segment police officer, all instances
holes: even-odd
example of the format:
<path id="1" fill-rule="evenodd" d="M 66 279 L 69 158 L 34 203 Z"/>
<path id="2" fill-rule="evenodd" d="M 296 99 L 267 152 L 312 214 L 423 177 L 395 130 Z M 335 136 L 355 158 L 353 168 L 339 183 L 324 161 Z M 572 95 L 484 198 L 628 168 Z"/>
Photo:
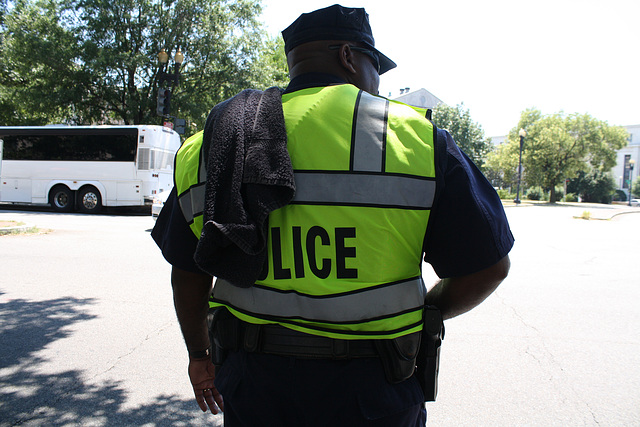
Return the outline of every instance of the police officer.
<path id="1" fill-rule="evenodd" d="M 248 194 L 261 193 L 246 182 L 228 184 L 210 173 L 217 167 L 208 152 L 219 154 L 220 134 L 230 119 L 225 113 L 234 100 L 214 108 L 207 132 L 198 134 L 183 143 L 176 161 L 176 184 L 151 234 L 172 266 L 174 304 L 190 357 L 188 371 L 197 402 L 203 411 L 224 411 L 225 426 L 418 426 L 426 423 L 423 393 L 414 374 L 416 348 L 423 322 L 423 304 L 437 306 L 445 320 L 463 313 L 480 304 L 506 278 L 513 239 L 498 195 L 446 131 L 436 129 L 425 117 L 425 111 L 377 96 L 380 75 L 397 65 L 376 49 L 366 11 L 336 5 L 302 15 L 283 32 L 291 81 L 268 116 L 285 118 L 287 159 L 277 166 L 291 172 L 296 191 L 268 213 L 264 228 L 256 227 L 264 256 L 239 256 L 245 265 L 233 265 L 234 233 L 207 209 L 223 185 L 240 188 L 244 204 Z M 211 360 L 212 343 L 208 332 L 207 315 L 212 308 L 222 320 L 215 324 L 216 343 L 226 356 L 218 371 Z M 420 275 L 423 258 L 442 279 L 427 293 Z M 200 249 L 212 233 L 226 242 L 218 252 Z M 255 278 L 246 272 L 259 271 Z"/>

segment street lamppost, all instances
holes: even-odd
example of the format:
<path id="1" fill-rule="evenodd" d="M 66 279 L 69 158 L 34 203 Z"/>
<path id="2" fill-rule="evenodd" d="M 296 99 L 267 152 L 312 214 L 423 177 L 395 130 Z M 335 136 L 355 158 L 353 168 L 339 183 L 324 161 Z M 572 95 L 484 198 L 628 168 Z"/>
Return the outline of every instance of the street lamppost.
<path id="1" fill-rule="evenodd" d="M 518 176 L 517 193 L 514 202 L 516 204 L 520 204 L 521 202 L 519 197 L 521 181 L 522 169 L 522 154 L 524 139 L 526 132 L 522 127 L 519 131 L 519 155 Z"/>
<path id="2" fill-rule="evenodd" d="M 158 86 L 157 114 L 164 117 L 168 117 L 170 112 L 170 102 L 172 92 L 179 83 L 180 68 L 184 60 L 184 56 L 179 48 L 174 56 L 174 72 L 170 73 L 165 71 L 168 67 L 169 55 L 163 48 L 158 54 L 158 60 L 160 64 L 160 69 L 158 73 L 158 77 L 159 81 Z M 168 88 L 165 87 L 165 82 L 171 82 L 171 86 Z"/>
<path id="3" fill-rule="evenodd" d="M 629 194 L 628 201 L 628 205 L 631 206 L 632 192 L 632 186 L 633 182 L 632 177 L 633 170 L 634 168 L 635 160 L 631 159 L 629 161 L 629 183 L 628 190 Z"/>

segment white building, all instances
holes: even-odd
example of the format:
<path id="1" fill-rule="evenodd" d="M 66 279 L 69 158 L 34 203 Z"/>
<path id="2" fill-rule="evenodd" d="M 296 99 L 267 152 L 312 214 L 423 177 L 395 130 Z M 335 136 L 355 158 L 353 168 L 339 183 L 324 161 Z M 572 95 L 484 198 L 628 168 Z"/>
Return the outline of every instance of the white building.
<path id="1" fill-rule="evenodd" d="M 637 179 L 640 167 L 639 161 L 640 159 L 640 125 L 623 126 L 629 134 L 628 140 L 629 144 L 617 152 L 617 164 L 612 170 L 613 175 L 620 189 L 629 195 L 629 185 Z"/>
<path id="2" fill-rule="evenodd" d="M 444 102 L 424 88 L 411 92 L 409 87 L 400 89 L 400 95 L 392 99 L 414 106 L 422 108 L 433 109 L 440 104 Z M 389 98 L 391 98 L 391 94 L 389 94 Z"/>
<path id="3" fill-rule="evenodd" d="M 494 136 L 489 138 L 491 138 L 491 142 L 494 146 L 498 146 L 502 144 L 507 141 L 507 136 L 505 135 L 503 136 Z"/>

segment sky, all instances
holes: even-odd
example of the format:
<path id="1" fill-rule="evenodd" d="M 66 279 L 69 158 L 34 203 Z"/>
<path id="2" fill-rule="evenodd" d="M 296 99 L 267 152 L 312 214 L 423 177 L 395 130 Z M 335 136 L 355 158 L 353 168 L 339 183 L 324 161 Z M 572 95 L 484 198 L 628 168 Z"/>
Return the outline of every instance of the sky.
<path id="1" fill-rule="evenodd" d="M 521 112 L 529 108 L 536 108 L 544 114 L 563 113 L 587 113 L 610 124 L 623 126 L 640 124 L 640 0 L 541 0 L 533 1 L 511 0 L 451 0 L 429 1 L 401 0 L 370 0 L 357 2 L 342 2 L 343 7 L 364 7 L 369 15 L 377 48 L 397 63 L 398 67 L 381 76 L 380 94 L 393 98 L 400 95 L 400 88 L 410 87 L 411 91 L 424 88 L 452 107 L 461 103 L 489 137 L 505 135 L 517 125 Z M 335 4 L 331 1 L 307 0 L 264 0 L 262 20 L 270 34 L 277 35 L 301 14 Z"/>

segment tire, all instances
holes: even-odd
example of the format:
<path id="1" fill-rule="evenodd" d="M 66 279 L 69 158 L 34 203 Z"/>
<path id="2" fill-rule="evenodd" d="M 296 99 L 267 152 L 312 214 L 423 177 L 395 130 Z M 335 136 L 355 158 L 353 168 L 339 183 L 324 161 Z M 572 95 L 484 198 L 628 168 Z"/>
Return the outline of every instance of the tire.
<path id="1" fill-rule="evenodd" d="M 49 202 L 54 211 L 59 212 L 72 212 L 74 207 L 74 196 L 73 192 L 69 188 L 64 185 L 58 185 L 53 187 L 49 195 Z"/>
<path id="2" fill-rule="evenodd" d="M 80 189 L 78 193 L 78 210 L 83 213 L 93 214 L 101 211 L 102 207 L 101 196 L 99 191 L 95 187 L 91 186 L 87 186 Z"/>

